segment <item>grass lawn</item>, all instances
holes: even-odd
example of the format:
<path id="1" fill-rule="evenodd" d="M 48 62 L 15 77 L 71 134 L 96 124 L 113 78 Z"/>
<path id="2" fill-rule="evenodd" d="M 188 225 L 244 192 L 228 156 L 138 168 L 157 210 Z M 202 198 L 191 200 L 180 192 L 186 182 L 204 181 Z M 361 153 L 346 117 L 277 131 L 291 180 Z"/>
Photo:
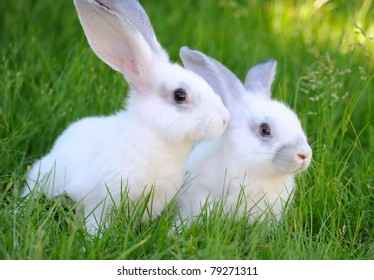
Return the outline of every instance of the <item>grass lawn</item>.
<path id="1" fill-rule="evenodd" d="M 128 87 L 122 76 L 111 69 L 97 58 L 87 44 L 72 1 L 15 1 L 0 1 L 0 229 L 0 259 L 374 259 L 374 56 L 374 2 L 369 0 L 359 1 L 332 0 L 328 1 L 268 0 L 239 1 L 231 0 L 141 1 L 150 18 L 159 41 L 169 52 L 174 61 L 180 61 L 178 55 L 180 46 L 188 45 L 204 52 L 220 61 L 243 79 L 249 67 L 267 58 L 275 58 L 278 63 L 277 77 L 273 87 L 274 97 L 287 103 L 298 113 L 313 150 L 313 161 L 308 171 L 297 177 L 298 185 L 294 200 L 280 224 L 274 225 L 263 223 L 247 227 L 244 219 L 237 221 L 217 213 L 200 224 L 194 224 L 177 235 L 169 233 L 174 208 L 168 207 L 158 221 L 145 224 L 140 222 L 141 203 L 130 216 L 120 208 L 116 219 L 101 238 L 89 238 L 75 212 L 75 206 L 63 198 L 49 201 L 41 197 L 26 204 L 20 212 L 15 211 L 20 191 L 25 181 L 25 172 L 33 162 L 48 152 L 56 138 L 68 124 L 84 116 L 111 114 L 123 107 Z"/>

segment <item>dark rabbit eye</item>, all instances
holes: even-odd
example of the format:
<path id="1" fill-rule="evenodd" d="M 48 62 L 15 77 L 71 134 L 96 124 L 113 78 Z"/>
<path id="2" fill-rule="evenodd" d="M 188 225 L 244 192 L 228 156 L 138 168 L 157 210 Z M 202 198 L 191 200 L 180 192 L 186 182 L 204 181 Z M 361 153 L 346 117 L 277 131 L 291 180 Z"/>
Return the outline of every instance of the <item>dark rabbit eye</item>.
<path id="1" fill-rule="evenodd" d="M 186 102 L 187 98 L 187 94 L 186 91 L 180 88 L 178 89 L 176 89 L 173 93 L 173 97 L 175 102 L 179 104 L 182 103 Z"/>
<path id="2" fill-rule="evenodd" d="M 259 132 L 261 136 L 270 136 L 271 134 L 271 130 L 269 125 L 265 123 L 262 123 L 259 127 Z"/>

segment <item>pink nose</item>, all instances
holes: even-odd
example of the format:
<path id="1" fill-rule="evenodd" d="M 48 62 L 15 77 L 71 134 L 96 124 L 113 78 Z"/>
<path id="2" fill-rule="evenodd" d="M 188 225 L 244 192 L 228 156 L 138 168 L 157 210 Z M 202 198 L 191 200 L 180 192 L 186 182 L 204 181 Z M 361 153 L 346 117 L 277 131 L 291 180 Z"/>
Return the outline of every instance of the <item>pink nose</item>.
<path id="1" fill-rule="evenodd" d="M 301 160 L 305 160 L 307 157 L 307 155 L 303 154 L 297 154 L 297 155 Z"/>

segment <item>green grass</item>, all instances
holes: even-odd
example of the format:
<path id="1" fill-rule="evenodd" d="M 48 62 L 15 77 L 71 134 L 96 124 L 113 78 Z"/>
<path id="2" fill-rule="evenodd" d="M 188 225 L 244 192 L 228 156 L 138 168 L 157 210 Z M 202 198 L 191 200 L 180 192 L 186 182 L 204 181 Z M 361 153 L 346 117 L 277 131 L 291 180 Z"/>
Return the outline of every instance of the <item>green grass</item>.
<path id="1" fill-rule="evenodd" d="M 41 197 L 27 203 L 20 212 L 14 212 L 27 168 L 37 159 L 48 152 L 56 138 L 70 122 L 84 116 L 109 114 L 121 108 L 126 95 L 127 86 L 122 77 L 96 58 L 86 42 L 72 1 L 0 1 L 0 221 L 2 230 L 0 236 L 0 259 L 374 259 L 374 111 L 373 87 L 374 23 L 370 15 L 374 14 L 374 4 L 372 0 L 358 1 L 329 0 L 321 8 L 316 5 L 325 1 L 270 1 L 205 0 L 201 1 L 142 1 L 161 43 L 169 52 L 173 60 L 178 61 L 179 46 L 189 45 L 215 57 L 243 78 L 248 68 L 258 62 L 271 57 L 278 61 L 278 72 L 273 92 L 276 99 L 283 100 L 297 112 L 307 133 L 314 152 L 312 165 L 307 172 L 298 177 L 298 186 L 294 200 L 280 225 L 263 223 L 247 228 L 244 219 L 236 221 L 217 212 L 211 218 L 201 217 L 204 222 L 183 230 L 179 235 L 169 233 L 174 209 L 170 206 L 158 220 L 152 223 L 141 223 L 139 218 L 144 208 L 140 202 L 134 213 L 119 208 L 113 223 L 100 238 L 90 238 L 84 230 L 80 219 L 75 213 L 75 205 L 67 202 L 65 198 L 49 201 Z"/>

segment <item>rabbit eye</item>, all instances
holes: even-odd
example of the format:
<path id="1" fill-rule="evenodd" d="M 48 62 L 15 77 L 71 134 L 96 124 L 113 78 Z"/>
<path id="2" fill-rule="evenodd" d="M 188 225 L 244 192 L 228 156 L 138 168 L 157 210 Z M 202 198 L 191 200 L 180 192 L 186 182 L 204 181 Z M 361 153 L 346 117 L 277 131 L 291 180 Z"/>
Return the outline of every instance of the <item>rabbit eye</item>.
<path id="1" fill-rule="evenodd" d="M 186 102 L 187 98 L 187 94 L 186 91 L 180 88 L 178 89 L 176 89 L 173 93 L 173 97 L 175 102 L 179 104 L 182 103 Z"/>
<path id="2" fill-rule="evenodd" d="M 259 132 L 261 136 L 270 136 L 271 134 L 271 130 L 269 125 L 265 123 L 262 123 L 259 127 Z"/>

